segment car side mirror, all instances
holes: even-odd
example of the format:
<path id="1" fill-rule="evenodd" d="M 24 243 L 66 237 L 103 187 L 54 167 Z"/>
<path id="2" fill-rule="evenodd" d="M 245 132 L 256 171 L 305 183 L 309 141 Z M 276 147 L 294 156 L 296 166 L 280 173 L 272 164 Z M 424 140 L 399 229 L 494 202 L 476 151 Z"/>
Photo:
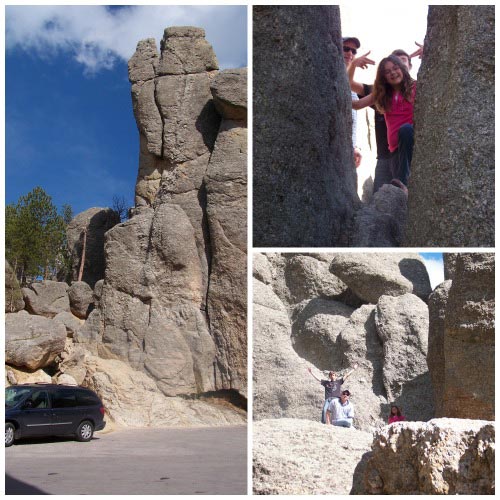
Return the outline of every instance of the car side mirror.
<path id="1" fill-rule="evenodd" d="M 34 407 L 34 403 L 33 400 L 29 399 L 23 404 L 23 408 L 32 408 Z"/>

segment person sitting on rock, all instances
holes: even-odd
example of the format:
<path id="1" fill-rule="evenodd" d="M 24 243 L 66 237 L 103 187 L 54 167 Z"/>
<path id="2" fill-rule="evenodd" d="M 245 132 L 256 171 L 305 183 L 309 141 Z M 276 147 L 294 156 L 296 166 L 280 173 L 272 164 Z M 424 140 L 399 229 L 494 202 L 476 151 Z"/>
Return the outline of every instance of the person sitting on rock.
<path id="1" fill-rule="evenodd" d="M 354 416 L 354 409 L 352 404 L 349 399 L 350 397 L 350 390 L 343 390 L 339 399 L 333 398 L 326 413 L 326 423 L 337 426 L 348 427 L 352 427 L 352 423 Z"/>
<path id="2" fill-rule="evenodd" d="M 402 421 L 406 420 L 405 416 L 401 414 L 401 409 L 397 406 L 392 404 L 390 413 L 388 419 L 388 424 L 391 424 L 395 422 Z"/>
<path id="3" fill-rule="evenodd" d="M 325 400 L 322 411 L 321 422 L 326 424 L 326 412 L 328 407 L 330 403 L 333 398 L 339 399 L 341 394 L 341 386 L 345 381 L 357 367 L 359 365 L 355 364 L 352 370 L 348 372 L 342 377 L 337 379 L 336 377 L 336 373 L 332 371 L 329 372 L 329 380 L 320 379 L 312 372 L 311 368 L 308 368 L 308 372 L 318 381 L 324 386 L 325 390 Z"/>

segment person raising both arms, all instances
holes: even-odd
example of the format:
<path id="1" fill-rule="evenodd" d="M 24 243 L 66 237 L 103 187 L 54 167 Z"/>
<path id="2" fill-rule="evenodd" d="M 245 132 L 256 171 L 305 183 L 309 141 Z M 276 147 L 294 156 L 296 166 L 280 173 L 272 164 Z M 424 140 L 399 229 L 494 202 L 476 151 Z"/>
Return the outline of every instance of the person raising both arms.
<path id="1" fill-rule="evenodd" d="M 322 423 L 326 423 L 326 412 L 333 398 L 340 398 L 341 392 L 341 386 L 345 381 L 359 365 L 355 364 L 352 370 L 348 372 L 342 377 L 338 379 L 335 372 L 331 371 L 329 373 L 329 380 L 321 379 L 315 375 L 309 367 L 308 371 L 325 389 L 325 402 L 323 406 L 321 420 Z"/>

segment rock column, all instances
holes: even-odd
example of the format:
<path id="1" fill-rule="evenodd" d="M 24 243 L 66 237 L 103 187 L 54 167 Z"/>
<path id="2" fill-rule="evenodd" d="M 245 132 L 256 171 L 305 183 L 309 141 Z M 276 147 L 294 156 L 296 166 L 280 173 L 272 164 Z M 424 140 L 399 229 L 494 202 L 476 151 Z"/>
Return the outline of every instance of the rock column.
<path id="1" fill-rule="evenodd" d="M 494 79 L 495 67 L 495 6 L 461 5 L 457 6 L 430 6 L 422 65 L 419 71 L 415 109 L 415 146 L 409 185 L 408 221 L 404 246 L 494 247 L 495 160 L 494 139 L 495 105 Z"/>

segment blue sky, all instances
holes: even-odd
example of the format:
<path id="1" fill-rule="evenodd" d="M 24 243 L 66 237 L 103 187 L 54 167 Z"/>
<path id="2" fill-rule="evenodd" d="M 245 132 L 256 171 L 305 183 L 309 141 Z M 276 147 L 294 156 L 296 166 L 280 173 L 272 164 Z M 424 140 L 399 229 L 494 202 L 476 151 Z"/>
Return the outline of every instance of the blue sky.
<path id="1" fill-rule="evenodd" d="M 432 289 L 433 289 L 444 281 L 444 272 L 443 253 L 436 253 L 426 252 L 424 253 L 420 253 L 420 256 L 424 259 L 425 263 L 429 276 L 431 284 Z"/>
<path id="2" fill-rule="evenodd" d="M 247 10 L 245 6 L 141 6 L 123 7 L 85 6 L 8 6 L 5 11 L 6 33 L 5 80 L 6 90 L 5 203 L 12 203 L 39 184 L 51 197 L 58 208 L 67 203 L 72 206 L 75 214 L 94 206 L 111 206 L 114 195 L 122 196 L 133 206 L 135 182 L 138 168 L 139 137 L 133 114 L 127 70 L 127 63 L 140 39 L 155 38 L 158 46 L 165 27 L 184 25 L 198 26 L 205 29 L 207 40 L 213 45 L 221 69 L 247 66 Z"/>

